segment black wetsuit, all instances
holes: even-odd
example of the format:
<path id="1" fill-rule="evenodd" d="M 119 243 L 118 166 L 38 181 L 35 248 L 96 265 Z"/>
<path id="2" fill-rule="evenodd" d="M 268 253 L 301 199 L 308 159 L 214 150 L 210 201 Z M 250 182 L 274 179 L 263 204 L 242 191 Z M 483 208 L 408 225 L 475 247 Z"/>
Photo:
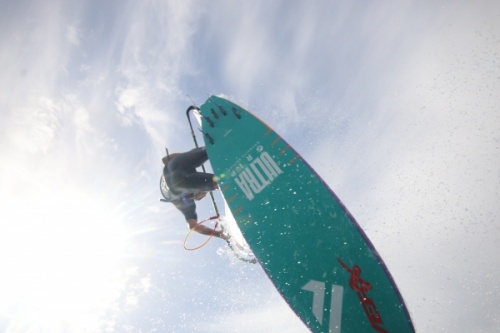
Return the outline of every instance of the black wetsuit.
<path id="1" fill-rule="evenodd" d="M 178 155 L 171 159 L 163 169 L 163 173 L 166 181 L 172 193 L 178 197 L 171 202 L 184 214 L 186 220 L 197 219 L 196 206 L 194 198 L 197 193 L 211 191 L 216 188 L 216 183 L 214 180 L 214 175 L 210 173 L 197 172 L 195 168 L 199 167 L 208 160 L 208 156 L 204 147 L 200 147 Z"/>

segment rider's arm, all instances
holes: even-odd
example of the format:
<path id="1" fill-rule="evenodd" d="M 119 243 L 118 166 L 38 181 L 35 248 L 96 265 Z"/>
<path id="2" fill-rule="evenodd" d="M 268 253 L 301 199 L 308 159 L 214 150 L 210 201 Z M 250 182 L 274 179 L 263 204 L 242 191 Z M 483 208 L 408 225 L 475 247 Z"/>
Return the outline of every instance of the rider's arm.
<path id="1" fill-rule="evenodd" d="M 190 219 L 186 221 L 188 222 L 189 228 L 201 234 L 208 235 L 212 235 L 219 238 L 226 239 L 226 238 L 221 231 L 217 230 L 214 231 L 213 228 L 208 227 L 204 225 L 198 223 L 196 219 Z"/>
<path id="2" fill-rule="evenodd" d="M 185 217 L 186 221 L 188 224 L 190 229 L 192 229 L 197 232 L 209 236 L 213 234 L 213 236 L 221 238 L 226 240 L 227 238 L 221 231 L 217 230 L 214 231 L 213 228 L 208 227 L 197 222 L 196 206 L 195 201 L 191 198 L 186 197 L 175 201 L 173 201 L 174 205 L 182 212 Z"/>

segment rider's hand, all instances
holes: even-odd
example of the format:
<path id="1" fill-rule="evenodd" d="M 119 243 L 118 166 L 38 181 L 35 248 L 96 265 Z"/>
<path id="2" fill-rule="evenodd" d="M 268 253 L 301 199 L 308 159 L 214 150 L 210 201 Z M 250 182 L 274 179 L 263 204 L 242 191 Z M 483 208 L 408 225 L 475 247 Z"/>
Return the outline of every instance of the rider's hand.
<path id="1" fill-rule="evenodd" d="M 219 236 L 222 239 L 226 241 L 229 241 L 230 237 L 230 235 L 222 231 L 220 231 Z"/>

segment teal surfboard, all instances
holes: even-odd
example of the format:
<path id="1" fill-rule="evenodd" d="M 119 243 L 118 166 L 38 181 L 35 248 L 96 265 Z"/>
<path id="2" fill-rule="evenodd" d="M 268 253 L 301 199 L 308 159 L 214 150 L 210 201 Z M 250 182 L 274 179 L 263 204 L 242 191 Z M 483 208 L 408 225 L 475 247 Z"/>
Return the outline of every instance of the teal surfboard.
<path id="1" fill-rule="evenodd" d="M 267 274 L 286 301 L 312 332 L 415 332 L 409 314 L 401 296 L 387 268 L 369 240 L 354 219 L 336 196 L 296 151 L 265 123 L 241 107 L 223 98 L 212 96 L 201 106 L 202 130 L 211 165 L 218 179 L 220 188 L 242 233 Z"/>

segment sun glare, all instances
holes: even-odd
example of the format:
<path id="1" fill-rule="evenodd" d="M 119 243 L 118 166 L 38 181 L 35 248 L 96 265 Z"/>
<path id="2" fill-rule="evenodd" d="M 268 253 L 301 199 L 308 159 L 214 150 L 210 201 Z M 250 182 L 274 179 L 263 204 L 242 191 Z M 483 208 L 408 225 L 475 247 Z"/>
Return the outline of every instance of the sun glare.
<path id="1" fill-rule="evenodd" d="M 126 267 L 125 256 L 128 250 L 130 236 L 123 224 L 118 213 L 108 209 L 101 203 L 88 198 L 77 198 L 73 195 L 60 198 L 47 196 L 45 200 L 34 202 L 10 202 L 0 226 L 0 261 L 3 267 L 0 277 L 0 316 L 10 318 L 6 332 L 86 332 L 113 331 L 113 313 L 133 271 Z"/>

